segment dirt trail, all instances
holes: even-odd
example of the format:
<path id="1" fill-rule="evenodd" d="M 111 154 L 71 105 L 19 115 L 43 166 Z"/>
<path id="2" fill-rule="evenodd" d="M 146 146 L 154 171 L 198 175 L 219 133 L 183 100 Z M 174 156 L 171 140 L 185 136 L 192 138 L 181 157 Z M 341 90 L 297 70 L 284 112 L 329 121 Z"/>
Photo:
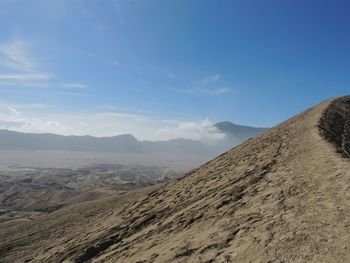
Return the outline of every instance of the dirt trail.
<path id="1" fill-rule="evenodd" d="M 76 208 L 79 213 L 72 214 L 72 210 L 61 210 L 37 221 L 0 230 L 0 235 L 5 237 L 0 243 L 0 257 L 10 262 L 21 262 L 25 259 L 36 262 L 200 262 L 350 262 L 350 234 L 350 160 L 344 157 L 348 148 L 349 120 L 350 96 L 325 102 L 294 117 L 270 130 L 258 138 L 252 139 L 196 169 L 182 178 L 163 185 L 130 193 L 121 199 L 115 198 Z M 340 144 L 326 136 L 324 131 L 328 131 L 335 138 L 342 137 Z M 337 134 L 334 129 L 339 122 L 339 111 L 344 121 Z M 339 147 L 344 151 L 339 153 Z"/>

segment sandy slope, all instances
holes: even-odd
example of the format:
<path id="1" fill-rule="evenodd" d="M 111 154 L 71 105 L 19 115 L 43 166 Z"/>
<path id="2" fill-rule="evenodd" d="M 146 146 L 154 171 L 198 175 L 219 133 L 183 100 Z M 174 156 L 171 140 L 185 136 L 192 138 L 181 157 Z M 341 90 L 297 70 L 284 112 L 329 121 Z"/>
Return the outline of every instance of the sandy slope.
<path id="1" fill-rule="evenodd" d="M 350 111 L 346 111 L 350 98 L 342 98 L 341 107 L 334 107 L 334 101 L 328 101 L 306 111 L 270 130 L 258 138 L 249 141 L 205 164 L 183 177 L 168 184 L 127 193 L 123 196 L 60 210 L 34 221 L 0 229 L 0 259 L 6 262 L 21 262 L 28 260 L 34 262 L 227 262 L 350 262 L 350 160 L 336 150 L 339 144 L 331 138 L 343 137 L 340 141 L 341 149 L 347 149 L 347 141 Z M 332 130 L 336 125 L 337 131 Z"/>

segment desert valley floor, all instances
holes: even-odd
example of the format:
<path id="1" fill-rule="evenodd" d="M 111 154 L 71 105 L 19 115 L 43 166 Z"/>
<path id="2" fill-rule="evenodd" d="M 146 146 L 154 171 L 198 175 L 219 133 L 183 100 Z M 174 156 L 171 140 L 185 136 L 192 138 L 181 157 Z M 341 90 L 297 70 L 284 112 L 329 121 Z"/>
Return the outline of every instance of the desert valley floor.
<path id="1" fill-rule="evenodd" d="M 350 119 L 350 96 L 324 102 L 284 122 L 261 135 L 246 142 L 189 172 L 183 177 L 144 188 L 115 194 L 99 200 L 70 205 L 48 214 L 36 217 L 32 220 L 16 223 L 4 222 L 0 224 L 0 262 L 136 262 L 140 263 L 163 262 L 341 262 L 349 262 L 350 258 Z"/>

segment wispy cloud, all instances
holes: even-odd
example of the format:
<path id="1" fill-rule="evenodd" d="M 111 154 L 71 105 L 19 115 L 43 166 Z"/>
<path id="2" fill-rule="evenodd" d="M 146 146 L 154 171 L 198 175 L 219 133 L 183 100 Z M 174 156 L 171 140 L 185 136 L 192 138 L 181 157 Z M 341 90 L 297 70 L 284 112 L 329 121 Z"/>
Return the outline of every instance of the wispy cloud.
<path id="1" fill-rule="evenodd" d="M 61 87 L 65 89 L 86 89 L 89 87 L 85 84 L 81 83 L 65 83 L 61 84 Z"/>
<path id="2" fill-rule="evenodd" d="M 123 15 L 122 9 L 120 5 L 118 0 L 113 0 L 113 4 L 117 14 L 118 14 L 119 19 L 119 23 L 122 25 L 125 24 L 124 13 Z"/>
<path id="3" fill-rule="evenodd" d="M 34 58 L 30 53 L 30 46 L 27 42 L 23 41 L 16 40 L 14 41 L 0 44 L 0 65 L 2 69 L 3 73 L 0 74 L 0 84 L 5 86 L 18 86 L 39 87 L 41 88 L 50 86 L 49 80 L 53 79 L 53 74 L 47 72 L 40 69 L 39 60 L 38 58 Z"/>
<path id="4" fill-rule="evenodd" d="M 230 92 L 233 90 L 229 87 L 220 87 L 216 88 L 198 87 L 193 87 L 188 89 L 184 89 L 178 90 L 181 92 L 187 94 L 198 96 L 215 96 L 225 94 Z"/>
<path id="5" fill-rule="evenodd" d="M 42 66 L 39 59 L 34 57 L 31 52 L 29 43 L 22 40 L 15 40 L 13 41 L 0 44 L 0 69 L 3 71 L 0 74 L 0 85 L 4 86 L 21 87 L 44 88 L 53 88 L 76 89 L 87 89 L 88 85 L 79 82 L 65 83 L 61 84 L 55 81 L 54 74 L 42 69 Z"/>
<path id="6" fill-rule="evenodd" d="M 217 74 L 210 76 L 206 77 L 202 80 L 201 80 L 199 84 L 203 85 L 207 85 L 213 82 L 217 81 L 221 79 L 221 76 L 218 74 Z"/>
<path id="7" fill-rule="evenodd" d="M 217 95 L 221 95 L 227 93 L 229 93 L 231 90 L 231 88 L 227 87 L 220 87 L 218 88 L 195 88 L 189 91 L 192 94 L 200 96 L 206 96 Z"/>
<path id="8" fill-rule="evenodd" d="M 112 105 L 107 104 L 101 104 L 103 105 L 98 105 L 95 107 L 99 110 L 106 111 L 115 111 L 119 110 L 118 108 Z"/>
<path id="9" fill-rule="evenodd" d="M 201 121 L 195 122 L 179 122 L 176 126 L 170 127 L 168 126 L 159 130 L 156 134 L 161 138 L 171 139 L 176 138 L 182 138 L 198 140 L 214 140 L 223 139 L 225 136 L 225 134 L 218 131 L 214 124 L 207 119 Z"/>
<path id="10" fill-rule="evenodd" d="M 65 92 L 61 94 L 69 96 L 82 97 L 91 97 L 95 96 L 91 94 L 87 94 L 75 92 Z"/>
<path id="11" fill-rule="evenodd" d="M 10 81 L 30 81 L 47 80 L 52 79 L 52 75 L 47 73 L 22 73 L 24 74 L 18 73 L 3 73 L 5 74 L 0 74 L 0 82 L 1 80 Z"/>
<path id="12" fill-rule="evenodd" d="M 86 114 L 53 114 L 46 112 L 40 112 L 41 107 L 48 107 L 48 105 L 42 104 L 4 104 L 0 103 L 0 129 L 8 129 L 22 132 L 43 133 L 54 133 L 66 135 L 79 135 L 108 136 L 130 133 L 142 140 L 166 140 L 180 138 L 208 141 L 222 139 L 225 135 L 220 133 L 208 119 L 197 121 L 165 120 L 146 115 L 112 111 L 104 111 Z M 26 111 L 31 108 L 38 109 L 39 111 L 32 112 Z"/>
<path id="13" fill-rule="evenodd" d="M 221 76 L 222 75 L 216 74 L 215 75 L 211 75 L 198 80 L 192 81 L 188 89 L 177 89 L 177 91 L 187 94 L 193 95 L 196 96 L 216 96 L 221 95 L 232 92 L 232 89 L 228 82 L 224 81 Z"/>
<path id="14" fill-rule="evenodd" d="M 228 93 L 232 91 L 232 89 L 228 87 L 220 87 L 222 88 L 217 88 L 209 91 L 211 92 L 211 93 L 215 95 L 216 93 L 216 95 Z"/>
<path id="15" fill-rule="evenodd" d="M 20 109 L 18 110 L 27 109 L 41 109 L 48 108 L 49 106 L 49 105 L 42 103 L 30 103 L 26 104 L 2 104 L 8 107 L 12 107 L 14 109 Z"/>
<path id="16" fill-rule="evenodd" d="M 45 119 L 33 116 L 29 117 L 19 111 L 20 108 L 24 109 L 33 108 L 44 107 L 44 105 L 38 104 L 16 104 L 12 105 L 0 104 L 0 129 L 6 129 L 18 131 L 22 132 L 45 133 L 47 132 L 61 134 L 66 134 L 72 132 L 72 128 L 55 120 L 45 120 Z"/>
<path id="17" fill-rule="evenodd" d="M 12 69 L 16 71 L 28 72 L 32 71 L 36 71 L 38 64 L 38 59 L 33 58 L 28 55 L 29 47 L 27 43 L 23 41 L 15 40 L 15 41 L 2 44 L 0 47 L 1 66 Z"/>

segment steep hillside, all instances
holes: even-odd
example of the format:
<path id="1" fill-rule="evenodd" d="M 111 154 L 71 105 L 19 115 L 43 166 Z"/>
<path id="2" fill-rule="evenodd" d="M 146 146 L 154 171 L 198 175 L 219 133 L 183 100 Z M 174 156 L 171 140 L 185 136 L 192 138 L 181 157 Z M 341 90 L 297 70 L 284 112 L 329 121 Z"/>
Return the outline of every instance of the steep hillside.
<path id="1" fill-rule="evenodd" d="M 344 97 L 338 99 L 327 108 L 324 113 L 320 121 L 320 127 L 321 133 L 325 139 L 334 145 L 339 153 L 340 153 L 345 157 L 350 158 L 350 102 L 349 104 L 350 98 L 348 97 Z"/>
<path id="2" fill-rule="evenodd" d="M 350 163 L 347 157 L 349 137 L 349 114 L 350 96 L 328 101 L 308 110 L 269 130 L 259 137 L 250 140 L 194 170 L 182 178 L 166 184 L 127 193 L 123 196 L 60 210 L 31 222 L 12 226 L 0 224 L 0 259 L 6 262 L 170 262 L 345 262 L 350 261 L 349 236 L 350 218 Z"/>

